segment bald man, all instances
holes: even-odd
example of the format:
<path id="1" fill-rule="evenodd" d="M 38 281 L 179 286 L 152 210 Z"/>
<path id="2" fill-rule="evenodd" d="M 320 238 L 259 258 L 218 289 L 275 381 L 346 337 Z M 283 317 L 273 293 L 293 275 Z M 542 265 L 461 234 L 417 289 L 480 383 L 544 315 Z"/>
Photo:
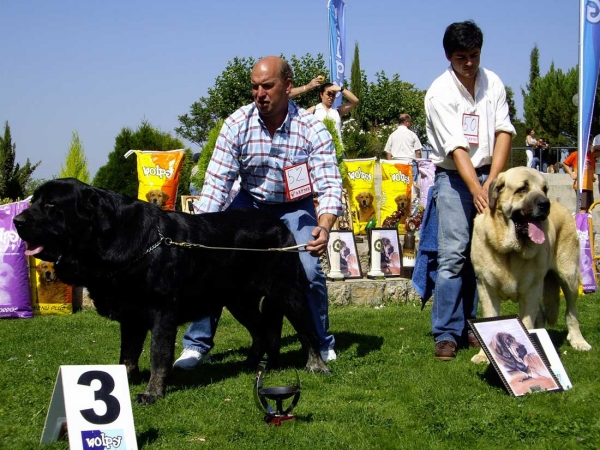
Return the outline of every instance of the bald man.
<path id="1" fill-rule="evenodd" d="M 299 254 L 309 282 L 307 296 L 320 342 L 320 353 L 325 362 L 336 359 L 333 335 L 329 334 L 328 299 L 325 277 L 318 258 L 326 251 L 329 233 L 336 219 L 342 212 L 342 184 L 331 136 L 321 121 L 294 103 L 290 98 L 293 82 L 293 72 L 288 63 L 280 57 L 270 56 L 257 61 L 251 72 L 251 83 L 254 102 L 239 109 L 227 118 L 222 128 L 206 173 L 204 186 L 196 209 L 197 213 L 214 212 L 222 210 L 235 180 L 239 174 L 241 189 L 227 209 L 248 208 L 266 210 L 280 218 L 289 228 L 299 244 L 307 243 L 307 252 Z M 219 319 L 220 313 L 191 324 L 183 339 L 184 351 L 173 367 L 189 371 L 208 359 Z M 293 167 L 294 173 L 304 174 L 312 183 L 300 188 L 290 183 L 284 172 Z M 312 186 L 318 194 L 318 211 L 314 207 Z"/>

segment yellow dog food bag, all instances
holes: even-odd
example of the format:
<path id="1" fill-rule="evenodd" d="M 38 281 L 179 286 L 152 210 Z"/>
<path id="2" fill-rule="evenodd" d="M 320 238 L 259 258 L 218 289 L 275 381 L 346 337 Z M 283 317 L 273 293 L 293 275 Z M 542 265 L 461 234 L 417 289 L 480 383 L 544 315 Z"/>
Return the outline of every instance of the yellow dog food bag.
<path id="1" fill-rule="evenodd" d="M 411 206 L 411 198 L 413 179 L 412 168 L 412 164 L 404 164 L 400 162 L 392 160 L 381 160 L 382 182 L 381 207 L 380 212 L 381 226 L 387 228 L 396 227 L 400 234 L 405 234 L 405 221 L 410 216 Z"/>
<path id="2" fill-rule="evenodd" d="M 73 313 L 73 287 L 64 283 L 57 278 L 54 270 L 53 263 L 43 261 L 30 256 L 29 261 L 30 280 L 32 303 L 32 308 L 35 315 L 64 315 Z"/>
<path id="3" fill-rule="evenodd" d="M 183 149 L 178 150 L 160 151 L 129 150 L 125 155 L 125 159 L 134 153 L 137 155 L 137 169 L 139 185 L 138 192 L 138 199 L 154 204 L 164 210 L 174 210 L 178 187 L 180 172 L 185 153 Z"/>
<path id="4" fill-rule="evenodd" d="M 377 210 L 374 177 L 376 157 L 363 159 L 344 159 L 348 175 L 347 184 L 349 187 L 348 197 L 349 196 L 352 213 L 353 234 L 366 234 L 366 226 L 373 218 L 377 219 Z"/>

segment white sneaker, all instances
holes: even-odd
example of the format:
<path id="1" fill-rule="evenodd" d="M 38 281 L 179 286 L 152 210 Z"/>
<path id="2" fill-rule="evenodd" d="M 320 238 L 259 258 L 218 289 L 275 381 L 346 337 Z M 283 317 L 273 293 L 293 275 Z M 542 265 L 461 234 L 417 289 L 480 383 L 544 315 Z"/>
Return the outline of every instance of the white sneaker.
<path id="1" fill-rule="evenodd" d="M 337 359 L 337 356 L 334 350 L 332 349 L 327 350 L 329 351 L 321 351 L 320 354 L 324 362 L 333 361 Z"/>
<path id="2" fill-rule="evenodd" d="M 210 362 L 210 357 L 209 353 L 202 353 L 198 351 L 191 349 L 184 349 L 180 357 L 174 362 L 173 368 L 178 369 L 187 370 L 191 370 L 199 365 L 204 362 Z"/>

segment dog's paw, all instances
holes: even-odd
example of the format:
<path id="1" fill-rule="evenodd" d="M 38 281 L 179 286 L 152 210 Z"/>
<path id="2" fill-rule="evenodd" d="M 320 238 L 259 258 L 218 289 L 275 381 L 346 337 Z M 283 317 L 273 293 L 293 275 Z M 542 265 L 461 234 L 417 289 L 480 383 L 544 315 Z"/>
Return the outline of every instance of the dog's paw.
<path id="1" fill-rule="evenodd" d="M 157 400 L 158 400 L 159 396 L 147 394 L 148 393 L 144 393 L 136 395 L 135 402 L 139 404 L 146 405 L 154 404 Z"/>
<path id="2" fill-rule="evenodd" d="M 332 373 L 330 369 L 325 366 L 311 366 L 307 365 L 305 368 L 306 371 L 310 373 L 317 373 L 325 375 L 332 375 Z"/>
<path id="3" fill-rule="evenodd" d="M 489 363 L 487 356 L 483 353 L 480 352 L 471 358 L 471 362 L 478 364 L 485 364 Z"/>
<path id="4" fill-rule="evenodd" d="M 582 338 L 582 339 L 575 340 L 577 339 L 569 340 L 570 344 L 573 348 L 574 349 L 578 351 L 588 351 L 592 349 L 592 346 L 588 343 Z"/>

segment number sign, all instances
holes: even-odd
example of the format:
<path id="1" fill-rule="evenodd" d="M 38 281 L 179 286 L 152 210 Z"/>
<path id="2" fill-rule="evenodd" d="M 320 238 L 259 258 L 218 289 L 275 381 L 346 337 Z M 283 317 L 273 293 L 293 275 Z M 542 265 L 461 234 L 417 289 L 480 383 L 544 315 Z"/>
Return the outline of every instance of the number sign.
<path id="1" fill-rule="evenodd" d="M 128 383 L 125 365 L 94 365 L 92 366 L 60 366 L 41 441 L 42 444 L 48 444 L 62 437 L 67 429 L 70 449 L 87 450 L 137 450 L 137 445 Z"/>

